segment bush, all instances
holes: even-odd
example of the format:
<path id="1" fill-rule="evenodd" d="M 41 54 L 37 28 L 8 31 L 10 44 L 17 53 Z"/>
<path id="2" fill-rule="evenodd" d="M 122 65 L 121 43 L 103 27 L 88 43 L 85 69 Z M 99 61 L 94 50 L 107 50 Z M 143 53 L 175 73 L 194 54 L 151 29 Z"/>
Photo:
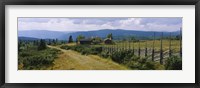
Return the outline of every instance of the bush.
<path id="1" fill-rule="evenodd" d="M 121 51 L 116 51 L 112 53 L 114 54 L 110 55 L 109 56 L 108 52 L 103 52 L 102 51 L 101 56 L 106 58 L 110 56 L 112 60 L 120 64 L 121 64 L 125 65 L 131 69 L 144 70 L 153 70 L 164 69 L 164 66 L 157 62 L 147 61 L 147 58 L 141 58 L 133 54 L 135 53 L 131 50 L 123 50 Z"/>
<path id="2" fill-rule="evenodd" d="M 167 70 L 182 70 L 182 59 L 180 57 L 176 56 L 173 56 L 169 58 L 168 59 L 166 62 L 165 67 Z"/>
<path id="3" fill-rule="evenodd" d="M 21 52 L 20 54 L 19 52 L 19 56 L 24 57 L 26 57 L 32 55 L 28 52 Z"/>
<path id="4" fill-rule="evenodd" d="M 117 51 L 113 52 L 112 56 L 111 54 L 111 59 L 116 62 L 120 63 L 124 63 L 124 61 L 127 61 L 128 59 L 128 61 L 132 59 L 130 58 L 134 55 L 132 51 L 130 50 L 127 51 L 125 50 L 121 51 Z"/>
<path id="5" fill-rule="evenodd" d="M 102 57 L 107 58 L 109 57 L 109 52 L 107 51 L 103 51 L 105 52 L 101 52 L 99 55 Z"/>
<path id="6" fill-rule="evenodd" d="M 42 69 L 40 68 L 45 67 L 53 64 L 53 62 L 57 57 L 57 56 L 60 52 L 60 50 L 52 49 L 48 48 L 43 50 L 39 50 L 39 51 L 36 49 L 29 48 L 19 52 L 18 63 L 21 66 L 18 68 L 23 69 L 29 70 L 34 69 Z M 35 48 L 37 48 L 36 46 Z"/>
<path id="7" fill-rule="evenodd" d="M 147 61 L 144 65 L 144 67 L 140 69 L 147 70 L 163 70 L 164 68 L 164 66 L 157 62 L 149 61 Z"/>
<path id="8" fill-rule="evenodd" d="M 43 50 L 47 48 L 45 40 L 41 39 L 39 45 L 38 46 L 38 50 Z"/>

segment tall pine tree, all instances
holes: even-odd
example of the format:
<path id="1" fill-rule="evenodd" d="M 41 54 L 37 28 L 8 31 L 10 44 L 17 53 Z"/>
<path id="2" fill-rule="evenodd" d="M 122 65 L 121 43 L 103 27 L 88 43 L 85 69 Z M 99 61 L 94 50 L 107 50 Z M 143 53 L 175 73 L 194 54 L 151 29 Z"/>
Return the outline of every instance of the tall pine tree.
<path id="1" fill-rule="evenodd" d="M 68 43 L 72 43 L 73 41 L 72 36 L 70 34 Z"/>
<path id="2" fill-rule="evenodd" d="M 38 50 L 43 50 L 47 48 L 46 45 L 46 44 L 45 40 L 41 39 L 38 46 Z"/>

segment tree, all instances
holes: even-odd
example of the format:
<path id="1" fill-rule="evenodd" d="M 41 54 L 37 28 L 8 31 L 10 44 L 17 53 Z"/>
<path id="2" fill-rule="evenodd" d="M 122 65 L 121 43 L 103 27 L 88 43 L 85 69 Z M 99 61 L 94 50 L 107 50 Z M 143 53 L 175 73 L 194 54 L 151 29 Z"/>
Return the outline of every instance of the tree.
<path id="1" fill-rule="evenodd" d="M 55 39 L 53 39 L 52 42 L 53 45 L 57 44 L 56 43 Z"/>
<path id="2" fill-rule="evenodd" d="M 180 34 L 179 36 L 178 34 L 175 39 L 178 40 L 182 39 L 181 38 Z"/>
<path id="3" fill-rule="evenodd" d="M 111 33 L 107 35 L 107 38 L 111 38 L 112 41 L 113 38 L 112 33 Z"/>
<path id="4" fill-rule="evenodd" d="M 38 46 L 38 50 L 42 50 L 46 49 L 46 44 L 45 40 L 41 39 Z"/>
<path id="5" fill-rule="evenodd" d="M 98 44 L 102 42 L 102 39 L 99 37 L 94 37 L 96 38 L 92 38 L 92 43 L 94 44 Z"/>
<path id="6" fill-rule="evenodd" d="M 18 45 L 18 51 L 20 52 L 21 51 L 20 47 L 22 46 L 22 41 L 19 40 Z"/>
<path id="7" fill-rule="evenodd" d="M 48 40 L 48 45 L 51 45 L 51 39 Z"/>
<path id="8" fill-rule="evenodd" d="M 68 43 L 72 43 L 73 41 L 72 34 L 71 36 L 70 34 Z"/>
<path id="9" fill-rule="evenodd" d="M 58 39 L 56 37 L 55 43 L 56 41 L 56 45 L 58 43 Z"/>
<path id="10" fill-rule="evenodd" d="M 130 41 L 136 41 L 136 38 L 133 36 L 131 36 L 130 39 Z"/>
<path id="11" fill-rule="evenodd" d="M 77 38 L 77 41 L 80 41 L 81 39 L 85 39 L 85 36 L 81 35 L 80 34 Z"/>

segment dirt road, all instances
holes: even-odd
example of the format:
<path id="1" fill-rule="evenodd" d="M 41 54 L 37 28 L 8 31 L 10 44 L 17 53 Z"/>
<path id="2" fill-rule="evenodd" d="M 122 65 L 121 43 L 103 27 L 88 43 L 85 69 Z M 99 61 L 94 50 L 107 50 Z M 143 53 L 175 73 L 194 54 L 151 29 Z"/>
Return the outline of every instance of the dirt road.
<path id="1" fill-rule="evenodd" d="M 96 55 L 81 55 L 81 54 L 77 52 L 72 50 L 68 50 L 62 49 L 58 47 L 54 46 L 48 46 L 48 47 L 57 49 L 62 51 L 63 53 L 59 55 L 57 59 L 55 59 L 54 63 L 55 64 L 48 69 L 59 70 L 127 70 L 127 67 L 120 65 L 119 64 L 112 61 L 113 60 L 105 59 Z"/>

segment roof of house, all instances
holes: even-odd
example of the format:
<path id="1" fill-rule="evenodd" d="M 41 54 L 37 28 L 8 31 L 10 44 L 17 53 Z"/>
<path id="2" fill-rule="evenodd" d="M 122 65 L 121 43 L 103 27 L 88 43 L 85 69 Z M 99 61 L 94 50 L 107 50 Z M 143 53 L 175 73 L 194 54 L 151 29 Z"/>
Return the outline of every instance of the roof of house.
<path id="1" fill-rule="evenodd" d="M 105 40 L 104 38 L 104 41 L 108 40 L 112 40 L 110 38 L 106 38 Z"/>

